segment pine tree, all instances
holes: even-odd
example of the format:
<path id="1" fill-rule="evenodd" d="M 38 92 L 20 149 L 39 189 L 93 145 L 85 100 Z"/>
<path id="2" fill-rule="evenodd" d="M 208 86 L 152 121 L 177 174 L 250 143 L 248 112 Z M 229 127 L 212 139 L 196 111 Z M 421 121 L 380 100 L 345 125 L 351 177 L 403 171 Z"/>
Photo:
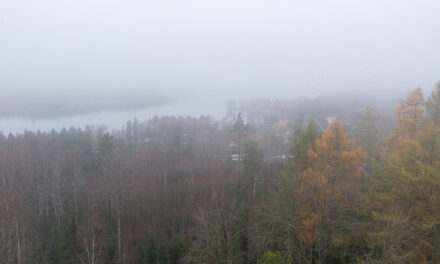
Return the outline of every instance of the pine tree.
<path id="1" fill-rule="evenodd" d="M 288 164 L 291 168 L 299 173 L 303 172 L 308 166 L 308 153 L 309 149 L 314 149 L 315 145 L 315 141 L 321 136 L 321 132 L 318 126 L 313 121 L 308 124 L 305 130 L 300 128 L 295 131 L 292 146 L 289 153 L 290 155 L 289 159 Z"/>
<path id="2" fill-rule="evenodd" d="M 292 263 L 291 257 L 290 257 L 285 261 L 283 261 L 283 259 L 282 254 L 278 252 L 279 253 L 265 252 L 258 261 L 257 264 L 288 264 Z"/>
<path id="3" fill-rule="evenodd" d="M 370 173 L 371 169 L 371 160 L 378 160 L 380 156 L 382 140 L 382 136 L 380 131 L 377 126 L 377 122 L 380 116 L 375 112 L 373 108 L 367 106 L 362 112 L 356 121 L 355 126 L 353 132 L 353 137 L 355 138 L 356 142 L 368 155 L 367 169 Z"/>
<path id="4" fill-rule="evenodd" d="M 159 247 L 158 256 L 158 263 L 161 264 L 170 264 L 170 254 L 168 248 L 165 246 L 163 245 Z"/>
<path id="5" fill-rule="evenodd" d="M 241 185 L 241 167 L 242 157 L 241 157 L 243 138 L 246 135 L 247 131 L 247 126 L 245 125 L 240 113 L 236 117 L 232 132 L 234 133 L 237 139 L 238 155 L 237 168 L 238 186 L 240 189 Z"/>
<path id="6" fill-rule="evenodd" d="M 103 134 L 98 140 L 96 148 L 96 154 L 97 166 L 101 169 L 107 165 L 113 154 L 115 146 L 113 137 L 108 133 Z"/>
<path id="7" fill-rule="evenodd" d="M 64 231 L 53 231 L 53 234 L 51 235 L 50 242 L 50 250 L 49 255 L 50 259 L 50 263 L 68 263 L 70 258 L 71 258 L 68 246 L 69 244 L 69 240 L 67 236 Z"/>
<path id="8" fill-rule="evenodd" d="M 145 253 L 143 261 L 143 264 L 157 264 L 158 262 L 158 251 L 154 237 L 151 237 L 149 238 L 148 247 Z"/>
<path id="9" fill-rule="evenodd" d="M 258 147 L 258 142 L 251 142 L 246 145 L 244 154 L 242 167 L 243 173 L 243 183 L 242 190 L 243 194 L 249 196 L 255 203 L 258 178 L 261 169 L 263 160 L 263 156 L 262 152 Z"/>

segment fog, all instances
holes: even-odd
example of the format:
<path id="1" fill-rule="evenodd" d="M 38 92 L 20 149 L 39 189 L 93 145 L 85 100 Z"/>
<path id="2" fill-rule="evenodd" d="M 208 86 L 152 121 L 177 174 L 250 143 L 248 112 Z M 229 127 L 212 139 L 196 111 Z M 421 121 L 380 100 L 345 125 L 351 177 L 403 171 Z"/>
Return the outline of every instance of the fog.
<path id="1" fill-rule="evenodd" d="M 91 123 L 118 127 L 130 117 L 144 119 L 156 114 L 191 115 L 207 114 L 219 117 L 223 114 L 226 101 L 259 98 L 282 99 L 303 96 L 312 97 L 325 94 L 356 94 L 360 96 L 381 97 L 392 95 L 393 99 L 410 88 L 420 87 L 429 91 L 439 79 L 440 41 L 440 3 L 436 1 L 375 0 L 365 1 L 229 1 L 149 1 L 77 0 L 73 1 L 37 0 L 1 0 L 0 8 L 0 130 L 17 132 L 27 129 L 47 129 L 71 125 L 80 126 Z"/>

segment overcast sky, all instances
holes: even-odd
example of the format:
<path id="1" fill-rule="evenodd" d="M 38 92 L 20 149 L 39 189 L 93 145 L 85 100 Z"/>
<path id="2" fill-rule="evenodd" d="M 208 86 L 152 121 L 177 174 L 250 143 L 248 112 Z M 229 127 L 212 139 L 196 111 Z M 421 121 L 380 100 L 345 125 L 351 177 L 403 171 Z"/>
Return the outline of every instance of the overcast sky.
<path id="1" fill-rule="evenodd" d="M 0 0 L 0 117 L 22 116 L 36 118 L 90 113 L 108 109 L 124 109 L 168 105 L 193 97 L 216 101 L 237 98 L 254 98 L 258 97 L 285 98 L 331 92 L 356 91 L 380 95 L 384 91 L 398 91 L 419 86 L 430 90 L 440 78 L 440 1 L 416 0 L 304 0 L 298 1 L 220 0 L 189 1 L 154 0 Z"/>

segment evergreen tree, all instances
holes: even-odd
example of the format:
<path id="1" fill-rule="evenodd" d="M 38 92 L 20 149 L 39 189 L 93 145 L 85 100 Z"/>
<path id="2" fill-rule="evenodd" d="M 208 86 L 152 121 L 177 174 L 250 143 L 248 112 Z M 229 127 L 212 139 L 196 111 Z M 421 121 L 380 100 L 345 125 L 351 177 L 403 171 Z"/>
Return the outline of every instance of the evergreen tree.
<path id="1" fill-rule="evenodd" d="M 355 126 L 353 132 L 353 137 L 355 138 L 356 142 L 368 155 L 367 169 L 371 173 L 371 166 L 372 160 L 378 160 L 380 156 L 382 140 L 382 136 L 380 131 L 377 126 L 377 122 L 379 117 L 377 113 L 370 107 L 366 107 L 362 112 L 356 121 Z"/>
<path id="2" fill-rule="evenodd" d="M 144 255 L 143 264 L 157 264 L 158 262 L 158 249 L 156 244 L 156 240 L 152 236 L 149 238 L 147 250 Z"/>
<path id="3" fill-rule="evenodd" d="M 158 263 L 161 264 L 170 264 L 170 255 L 168 247 L 164 246 L 166 245 L 162 245 L 159 247 L 158 256 Z"/>
<path id="4" fill-rule="evenodd" d="M 69 241 L 67 235 L 62 231 L 54 231 L 50 239 L 50 251 L 49 253 L 50 263 L 57 264 L 69 263 L 69 262 L 71 258 L 69 250 Z"/>
<path id="5" fill-rule="evenodd" d="M 107 164 L 112 156 L 115 146 L 113 137 L 108 133 L 103 134 L 98 140 L 96 148 L 96 156 L 99 168 L 100 167 L 101 168 Z"/>
<path id="6" fill-rule="evenodd" d="M 238 155 L 237 167 L 238 187 L 241 188 L 241 174 L 242 150 L 243 138 L 247 133 L 247 126 L 245 125 L 240 113 L 236 117 L 235 122 L 233 128 L 233 132 L 235 135 L 237 139 Z"/>
<path id="7" fill-rule="evenodd" d="M 253 141 L 246 145 L 245 150 L 242 167 L 243 171 L 243 176 L 244 182 L 242 188 L 242 192 L 249 197 L 251 197 L 252 201 L 255 201 L 256 197 L 256 193 L 258 180 L 258 176 L 260 172 L 262 166 L 263 160 L 263 156 L 262 152 L 258 147 L 258 143 Z"/>
<path id="8" fill-rule="evenodd" d="M 308 166 L 308 153 L 309 149 L 314 149 L 316 140 L 320 137 L 321 131 L 317 125 L 312 121 L 307 125 L 306 129 L 299 128 L 295 131 L 292 146 L 289 153 L 290 155 L 288 162 L 288 164 L 292 169 L 298 173 L 303 172 Z"/>
<path id="9" fill-rule="evenodd" d="M 249 249 L 249 236 L 248 232 L 249 224 L 249 214 L 250 208 L 249 203 L 246 199 L 245 201 L 243 201 L 241 206 L 236 214 L 232 227 L 232 235 L 233 239 L 232 244 L 232 251 L 234 256 L 235 263 L 245 264 L 248 263 L 250 254 Z"/>
<path id="10" fill-rule="evenodd" d="M 291 264 L 292 262 L 292 260 L 290 256 L 289 257 L 286 261 L 283 261 L 283 257 L 282 257 L 281 253 L 277 252 L 279 253 L 265 252 L 258 261 L 257 264 Z"/>
<path id="11" fill-rule="evenodd" d="M 175 263 L 187 252 L 188 248 L 188 243 L 185 239 L 185 235 L 182 231 L 181 233 L 175 234 L 171 239 L 168 244 L 169 248 L 170 258 L 171 263 Z"/>

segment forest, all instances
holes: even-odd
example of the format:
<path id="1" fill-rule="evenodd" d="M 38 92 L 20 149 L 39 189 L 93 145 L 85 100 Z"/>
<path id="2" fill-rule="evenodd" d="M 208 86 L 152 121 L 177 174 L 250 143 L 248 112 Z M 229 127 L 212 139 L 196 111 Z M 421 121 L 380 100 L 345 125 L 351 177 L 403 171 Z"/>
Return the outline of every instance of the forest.
<path id="1" fill-rule="evenodd" d="M 127 122 L 123 129 L 110 131 L 101 127 L 72 128 L 49 132 L 31 131 L 0 136 L 0 264 L 171 264 L 180 263 L 235 264 L 406 263 L 440 263 L 440 81 L 429 94 L 423 94 L 420 88 L 409 90 L 406 96 L 400 100 L 394 115 L 371 106 L 347 102 L 336 103 L 329 107 L 319 101 L 295 102 L 251 103 L 240 106 L 229 104 L 227 114 L 221 121 L 208 116 L 192 117 L 162 116 L 142 121 L 135 119 Z"/>

